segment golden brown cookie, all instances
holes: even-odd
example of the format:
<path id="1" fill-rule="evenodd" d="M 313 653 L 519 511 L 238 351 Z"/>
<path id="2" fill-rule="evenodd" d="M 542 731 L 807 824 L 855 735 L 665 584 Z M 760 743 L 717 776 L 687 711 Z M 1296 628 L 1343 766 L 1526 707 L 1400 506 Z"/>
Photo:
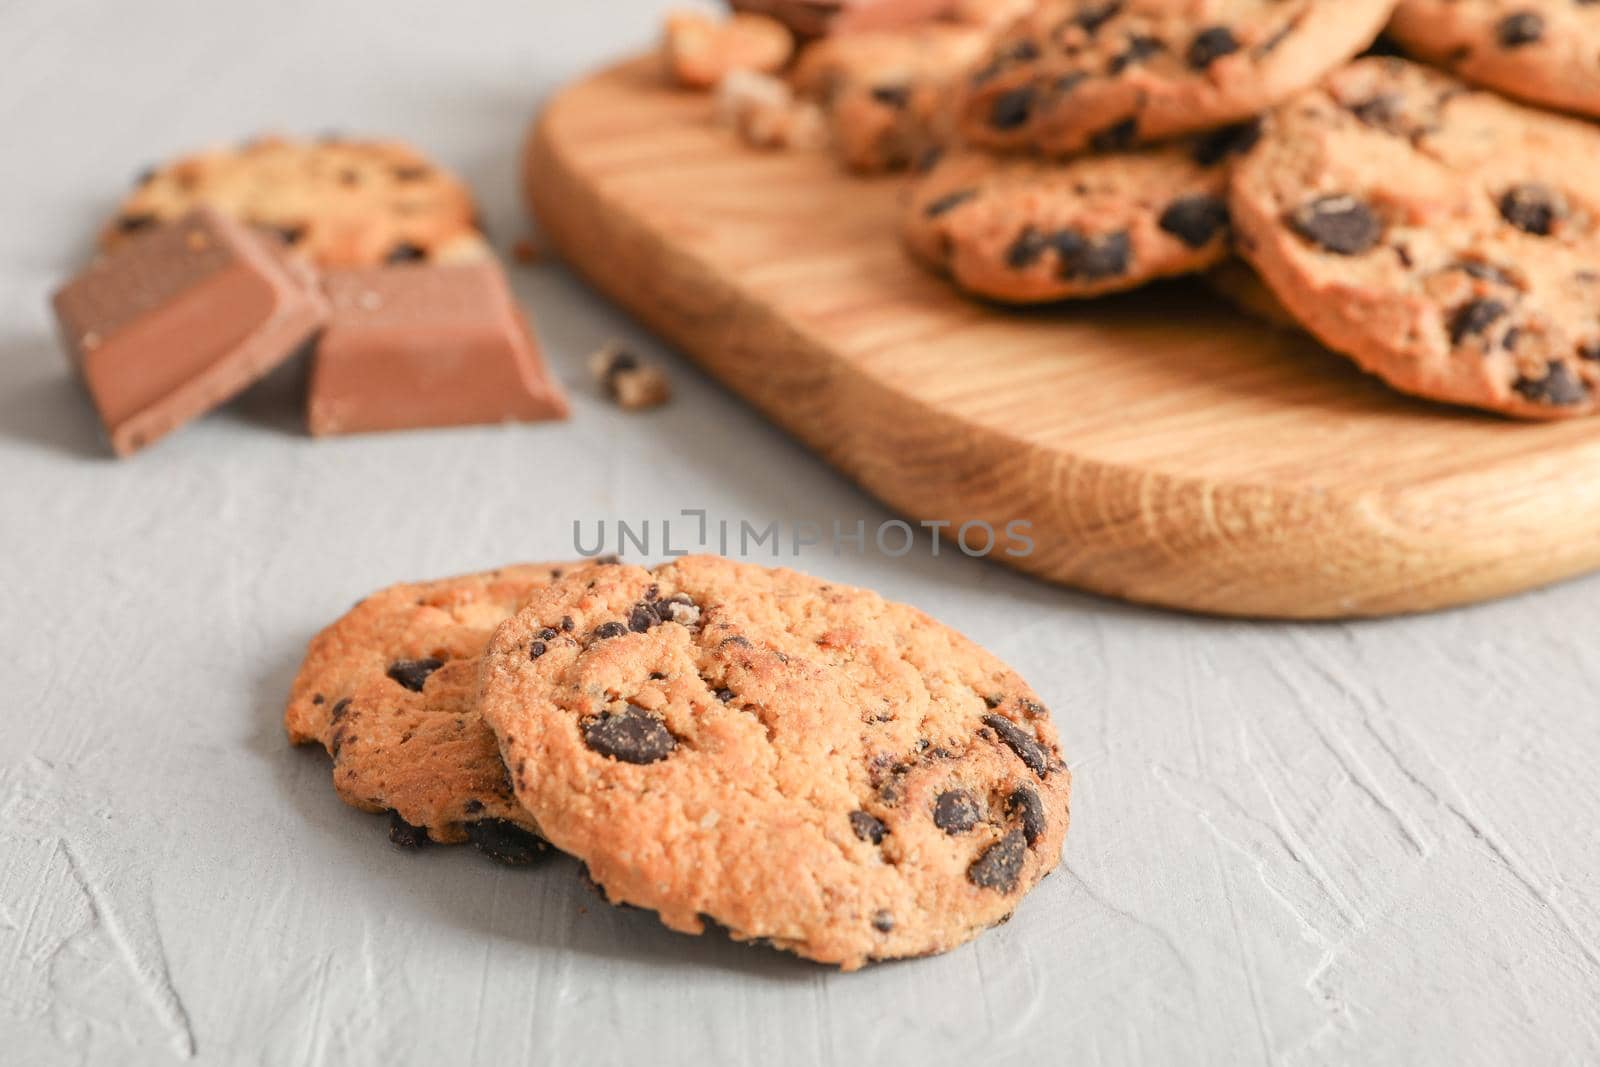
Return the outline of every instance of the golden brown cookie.
<path id="1" fill-rule="evenodd" d="M 451 843 L 470 839 L 504 860 L 527 855 L 538 845 L 528 838 L 538 826 L 515 801 L 494 737 L 478 713 L 476 696 L 478 661 L 494 629 L 517 610 L 530 595 L 562 574 L 563 567 L 523 565 L 439 581 L 392 586 L 366 599 L 312 639 L 285 712 L 285 726 L 293 744 L 321 743 L 333 758 L 334 783 L 342 799 L 361 810 L 394 812 L 393 837 L 402 844 L 420 844 L 424 834 L 435 841 Z"/>
<path id="2" fill-rule="evenodd" d="M 1465 80 L 1543 105 L 1600 117 L 1600 5 L 1590 0 L 1401 0 L 1388 31 L 1410 54 L 1450 68 Z"/>
<path id="3" fill-rule="evenodd" d="M 1232 247 L 1226 195 L 1230 160 L 1260 134 L 1253 122 L 1192 142 L 1058 161 L 1000 157 L 970 151 L 947 156 L 915 184 L 903 218 L 902 233 L 912 253 L 969 293 L 999 302 L 1022 304 L 1091 297 L 1134 288 L 1157 279 L 1201 271 L 1225 259 Z"/>
<path id="4" fill-rule="evenodd" d="M 1369 59 L 1350 66 L 1281 109 L 1257 149 L 1236 165 L 1230 200 L 1241 250 L 1289 311 L 1319 340 L 1406 393 L 1522 417 L 1544 419 L 1586 414 L 1600 408 L 1600 188 L 1591 162 L 1600 155 L 1600 131 L 1585 123 L 1528 108 L 1468 87 L 1447 75 L 1397 59 Z"/>
<path id="5" fill-rule="evenodd" d="M 922 613 L 866 591 L 713 557 L 687 557 L 649 571 L 629 565 L 577 570 L 539 593 L 494 636 L 484 661 L 480 706 L 499 739 L 519 798 L 554 844 L 582 860 L 610 901 L 653 909 L 672 929 L 697 934 L 712 920 L 740 940 L 760 941 L 850 970 L 870 961 L 947 951 L 1009 916 L 1029 890 L 1057 864 L 1067 825 L 1070 782 L 1047 710 L 1024 681 L 995 657 Z"/>
<path id="6" fill-rule="evenodd" d="M 960 133 L 973 144 L 998 149 L 1033 149 L 1051 156 L 1120 149 L 1238 122 L 1258 115 L 1345 62 L 1373 42 L 1394 7 L 1392 0 L 1063 0 L 1047 0 L 1001 33 L 969 80 L 960 107 Z"/>
<path id="7" fill-rule="evenodd" d="M 312 140 L 262 138 L 236 148 L 219 148 L 175 160 L 144 173 L 100 238 L 103 246 L 111 247 L 128 234 L 183 216 L 202 204 L 279 235 L 297 252 L 323 268 L 360 267 L 407 261 L 451 262 L 484 258 L 492 254 L 480 231 L 475 203 L 469 190 L 459 179 L 400 141 Z"/>
<path id="8" fill-rule="evenodd" d="M 791 78 L 801 95 L 821 102 L 827 112 L 835 150 L 846 167 L 859 173 L 877 173 L 908 168 L 950 139 L 953 122 L 953 94 L 972 62 L 980 56 L 988 36 L 984 30 L 968 26 L 929 24 L 901 30 L 848 34 L 828 38 L 804 50 Z"/>

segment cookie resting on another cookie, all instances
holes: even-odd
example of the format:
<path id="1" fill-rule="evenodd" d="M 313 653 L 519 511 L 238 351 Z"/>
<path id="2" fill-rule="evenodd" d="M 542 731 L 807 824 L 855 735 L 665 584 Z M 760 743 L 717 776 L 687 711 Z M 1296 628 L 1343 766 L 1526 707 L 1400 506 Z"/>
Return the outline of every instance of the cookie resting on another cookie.
<path id="1" fill-rule="evenodd" d="M 960 106 L 960 131 L 973 145 L 1007 150 L 1032 149 L 1049 156 L 1115 150 L 1247 120 L 1310 84 L 1372 44 L 1393 8 L 1395 0 L 1197 0 L 1181 4 L 1166 0 L 1048 0 L 1001 33 L 970 79 Z"/>
<path id="2" fill-rule="evenodd" d="M 519 798 L 556 846 L 580 859 L 610 901 L 653 909 L 672 929 L 696 934 L 714 921 L 740 940 L 762 942 L 850 970 L 870 961 L 946 951 L 1008 917 L 1028 891 L 1057 864 L 1067 825 L 1070 782 L 1048 713 L 1027 684 L 995 657 L 917 610 L 794 572 L 691 556 L 649 571 L 630 565 L 576 571 L 534 595 L 522 612 L 496 632 L 484 661 L 480 707 L 498 737 Z"/>
<path id="3" fill-rule="evenodd" d="M 130 233 L 180 217 L 202 204 L 278 235 L 297 252 L 322 268 L 360 267 L 412 261 L 445 262 L 483 259 L 492 254 L 480 231 L 473 195 L 460 180 L 402 142 L 329 139 L 316 141 L 264 138 L 236 148 L 216 149 L 169 162 L 144 173 L 100 238 L 103 247 L 112 247 Z"/>
<path id="4" fill-rule="evenodd" d="M 420 844 L 424 836 L 448 844 L 471 839 L 490 854 L 511 861 L 523 860 L 542 847 L 534 821 L 516 803 L 494 737 L 476 710 L 478 661 L 495 627 L 515 613 L 530 595 L 564 573 L 561 567 L 522 565 L 451 579 L 393 586 L 369 597 L 313 639 L 291 691 L 284 724 L 293 744 L 321 743 L 333 758 L 333 780 L 341 798 L 361 810 L 394 812 L 393 838 L 401 844 Z"/>
<path id="5" fill-rule="evenodd" d="M 1600 5 L 1590 0 L 1400 0 L 1388 33 L 1417 57 L 1448 67 L 1464 79 L 1532 102 L 1600 117 Z"/>
<path id="6" fill-rule="evenodd" d="M 1447 75 L 1397 59 L 1371 59 L 1352 65 L 1281 109 L 1257 149 L 1237 164 L 1230 198 L 1239 247 L 1286 307 L 1321 341 L 1406 393 L 1522 417 L 1543 419 L 1593 413 L 1600 400 L 1600 184 L 1592 164 L 1600 155 L 1600 129 L 1512 103 L 1492 93 L 1474 91 Z"/>
<path id="7" fill-rule="evenodd" d="M 1021 304 L 1090 297 L 1134 288 L 1156 279 L 1201 271 L 1225 259 L 1232 247 L 1226 189 L 1231 160 L 1259 137 L 1259 125 L 1249 122 L 1188 143 L 1053 162 L 964 152 L 944 158 L 914 186 L 901 230 L 909 248 L 924 262 L 945 273 L 964 291 L 996 301 Z"/>
<path id="8" fill-rule="evenodd" d="M 828 116 L 834 149 L 845 166 L 860 174 L 904 169 L 917 163 L 931 150 L 946 143 L 952 132 L 952 95 L 971 63 L 981 55 L 988 34 L 977 28 L 936 24 L 895 31 L 865 32 L 827 38 L 803 51 L 791 79 L 799 94 L 822 103 Z"/>

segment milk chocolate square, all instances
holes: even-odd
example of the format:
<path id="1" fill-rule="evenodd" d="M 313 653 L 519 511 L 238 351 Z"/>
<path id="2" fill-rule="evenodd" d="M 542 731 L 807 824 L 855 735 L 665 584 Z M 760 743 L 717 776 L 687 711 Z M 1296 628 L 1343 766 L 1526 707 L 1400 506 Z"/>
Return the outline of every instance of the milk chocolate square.
<path id="1" fill-rule="evenodd" d="M 569 409 L 562 391 L 546 371 L 535 339 L 497 262 L 411 264 L 328 272 L 322 281 L 332 315 L 313 362 L 307 424 L 314 435 L 324 435 L 565 418 Z"/>
<path id="2" fill-rule="evenodd" d="M 314 335 L 326 319 L 327 308 L 308 269 L 289 258 L 271 237 L 203 208 L 178 221 L 140 234 L 100 259 L 54 294 L 53 305 L 66 349 L 90 393 L 116 454 L 127 456 L 238 394 L 295 352 Z"/>
<path id="3" fill-rule="evenodd" d="M 838 33 L 891 29 L 930 20 L 945 14 L 953 7 L 953 0 L 730 0 L 735 11 L 767 15 L 785 23 L 797 36 L 807 39 Z"/>

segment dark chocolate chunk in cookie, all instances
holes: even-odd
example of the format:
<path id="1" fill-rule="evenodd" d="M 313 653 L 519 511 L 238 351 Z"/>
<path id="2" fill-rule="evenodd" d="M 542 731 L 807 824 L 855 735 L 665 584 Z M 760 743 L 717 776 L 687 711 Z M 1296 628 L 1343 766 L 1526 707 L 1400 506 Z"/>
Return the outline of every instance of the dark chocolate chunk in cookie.
<path id="1" fill-rule="evenodd" d="M 429 676 L 443 665 L 443 661 L 435 658 L 401 661 L 391 664 L 387 671 L 388 677 L 403 687 L 413 692 L 421 692 Z"/>
<path id="2" fill-rule="evenodd" d="M 643 708 L 630 704 L 622 712 L 606 714 L 588 721 L 582 728 L 585 743 L 591 750 L 625 763 L 646 765 L 666 759 L 676 749 L 676 739 L 661 721 Z"/>

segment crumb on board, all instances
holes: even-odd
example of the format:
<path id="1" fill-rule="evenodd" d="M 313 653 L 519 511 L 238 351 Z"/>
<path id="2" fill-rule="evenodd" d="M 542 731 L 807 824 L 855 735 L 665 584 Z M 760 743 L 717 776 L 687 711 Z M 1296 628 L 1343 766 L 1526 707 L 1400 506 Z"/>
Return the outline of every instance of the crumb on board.
<path id="1" fill-rule="evenodd" d="M 724 77 L 717 87 L 717 114 L 719 122 L 736 131 L 743 141 L 753 147 L 767 149 L 822 149 L 829 141 L 828 123 L 822 108 L 814 102 L 797 99 L 789 85 L 778 77 L 749 70 L 734 70 Z"/>

